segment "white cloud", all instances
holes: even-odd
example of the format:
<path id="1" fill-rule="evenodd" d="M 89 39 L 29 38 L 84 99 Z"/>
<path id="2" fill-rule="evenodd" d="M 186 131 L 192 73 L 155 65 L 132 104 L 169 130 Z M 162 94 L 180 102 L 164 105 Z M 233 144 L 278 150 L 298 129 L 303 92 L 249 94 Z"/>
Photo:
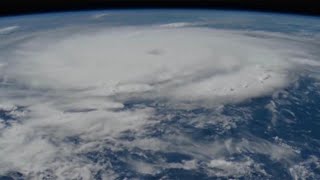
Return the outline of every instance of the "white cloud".
<path id="1" fill-rule="evenodd" d="M 17 25 L 13 26 L 3 27 L 0 28 L 0 35 L 3 35 L 8 34 L 13 32 L 19 28 L 19 26 L 15 26 Z"/>
<path id="2" fill-rule="evenodd" d="M 297 164 L 294 164 L 291 168 L 290 166 L 289 171 L 294 180 L 305 179 L 316 179 L 317 177 L 312 169 L 313 168 L 317 170 L 319 170 L 320 168 L 320 160 L 315 156 L 311 156 L 309 157 L 303 161 Z"/>
<path id="3" fill-rule="evenodd" d="M 244 161 L 230 161 L 222 159 L 214 159 L 213 161 L 212 159 L 208 165 L 211 169 L 212 173 L 216 176 L 224 177 L 233 176 L 237 177 L 242 176 L 247 176 L 251 174 L 252 172 L 257 171 L 265 175 L 267 174 L 261 169 L 259 165 L 255 164 L 253 160 L 249 159 Z"/>
<path id="4" fill-rule="evenodd" d="M 103 90 L 105 95 L 112 95 L 116 93 L 153 91 L 154 95 L 184 100 L 222 99 L 222 103 L 226 99 L 245 99 L 269 93 L 274 90 L 285 86 L 290 79 L 288 72 L 294 63 L 286 60 L 292 58 L 290 53 L 295 50 L 290 46 L 279 49 L 273 49 L 273 45 L 284 46 L 286 42 L 248 37 L 237 32 L 229 32 L 200 28 L 169 29 L 145 28 L 121 28 L 107 31 L 102 31 L 94 35 L 80 34 L 53 43 L 50 40 L 30 43 L 18 51 L 23 54 L 17 57 L 6 70 L 7 76 L 22 83 L 42 88 L 66 89 L 73 88 L 81 89 L 90 88 L 97 90 Z M 32 44 L 41 49 L 40 52 L 33 52 Z M 162 53 L 147 53 L 155 49 Z M 42 43 L 50 44 L 45 48 L 40 47 Z M 294 59 L 294 62 L 308 62 L 304 59 L 301 61 Z"/>
<path id="5" fill-rule="evenodd" d="M 292 73 L 302 65 L 319 65 L 305 57 L 291 61 L 292 56 L 300 52 L 304 55 L 304 49 L 298 45 L 292 45 L 282 38 L 278 40 L 247 36 L 243 32 L 218 30 L 203 28 L 186 28 L 184 24 L 174 24 L 178 29 L 165 26 L 159 27 L 121 27 L 102 30 L 94 34 L 88 33 L 71 35 L 60 40 L 44 34 L 34 39 L 30 39 L 19 46 L 8 60 L 5 60 L 6 68 L 1 69 L 0 75 L 11 85 L 6 89 L 1 89 L 1 103 L 6 101 L 0 108 L 13 112 L 17 106 L 24 105 L 27 111 L 19 115 L 19 122 L 12 123 L 11 127 L 1 129 L 0 138 L 0 172 L 19 171 L 32 178 L 49 169 L 58 177 L 91 179 L 93 171 L 97 171 L 100 166 L 78 156 L 81 153 L 101 150 L 103 141 L 109 139 L 114 140 L 124 131 L 130 130 L 138 133 L 144 130 L 145 126 L 161 120 L 155 118 L 155 109 L 148 107 L 133 109 L 125 109 L 125 102 L 135 97 L 139 100 L 148 99 L 154 101 L 161 99 L 174 107 L 186 102 L 198 106 L 199 102 L 203 104 L 214 105 L 236 102 L 272 93 L 276 89 L 280 89 L 287 86 L 293 78 Z M 239 142 L 227 141 L 206 145 L 194 142 L 181 134 L 174 137 L 177 144 L 171 144 L 172 139 L 167 142 L 157 139 L 137 139 L 132 142 L 120 141 L 119 145 L 112 148 L 130 148 L 135 146 L 156 151 L 174 151 L 183 152 L 199 159 L 210 156 L 219 156 L 220 160 L 211 160 L 209 166 L 217 168 L 222 168 L 229 173 L 245 174 L 254 162 L 246 161 L 238 168 L 222 158 L 228 153 L 233 154 L 243 151 L 268 155 L 271 159 L 288 161 L 296 154 L 289 149 L 256 138 L 257 143 L 243 140 Z M 175 168 L 193 169 L 197 167 L 195 161 L 186 162 L 168 165 Z M 135 161 L 136 169 L 146 174 L 153 173 L 154 169 Z M 64 142 L 71 137 L 81 138 L 81 143 L 75 144 Z M 110 174 L 115 176 L 110 167 Z"/>
<path id="6" fill-rule="evenodd" d="M 176 28 L 189 27 L 204 24 L 202 23 L 196 22 L 192 23 L 186 22 L 176 22 L 172 23 L 164 24 L 159 25 L 159 27 L 170 28 Z"/>
<path id="7" fill-rule="evenodd" d="M 92 16 L 94 20 L 95 19 L 99 19 L 103 18 L 107 16 L 108 16 L 112 15 L 108 13 L 99 13 L 97 14 L 96 14 Z"/>

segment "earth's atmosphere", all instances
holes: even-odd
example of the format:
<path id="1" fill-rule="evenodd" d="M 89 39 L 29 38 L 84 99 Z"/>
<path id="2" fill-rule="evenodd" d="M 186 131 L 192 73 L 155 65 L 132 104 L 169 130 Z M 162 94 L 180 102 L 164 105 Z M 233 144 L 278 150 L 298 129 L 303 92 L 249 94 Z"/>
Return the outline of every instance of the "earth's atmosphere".
<path id="1" fill-rule="evenodd" d="M 315 17 L 248 12 L 200 10 L 110 10 L 4 17 L 0 21 L 0 179 L 184 179 L 320 179 L 320 18 Z"/>

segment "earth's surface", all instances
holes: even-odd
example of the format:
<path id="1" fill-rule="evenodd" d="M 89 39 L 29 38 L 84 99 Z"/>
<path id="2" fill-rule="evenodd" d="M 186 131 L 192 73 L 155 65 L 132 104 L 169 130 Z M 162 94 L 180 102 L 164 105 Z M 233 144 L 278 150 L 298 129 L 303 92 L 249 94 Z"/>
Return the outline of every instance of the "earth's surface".
<path id="1" fill-rule="evenodd" d="M 0 179 L 189 179 L 320 179 L 320 18 L 303 16 L 231 11 L 195 10 L 116 10 L 33 15 L 0 18 Z"/>

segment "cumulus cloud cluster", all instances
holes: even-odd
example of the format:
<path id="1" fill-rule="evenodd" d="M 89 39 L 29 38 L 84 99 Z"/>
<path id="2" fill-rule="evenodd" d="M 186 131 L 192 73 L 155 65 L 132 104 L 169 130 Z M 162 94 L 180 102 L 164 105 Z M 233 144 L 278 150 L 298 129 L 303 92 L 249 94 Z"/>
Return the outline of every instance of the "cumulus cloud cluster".
<path id="1" fill-rule="evenodd" d="M 159 161 L 159 167 L 146 166 L 143 162 L 131 161 L 131 165 L 143 174 L 154 173 L 156 168 L 175 167 L 189 169 L 194 169 L 199 166 L 198 161 L 211 157 L 207 163 L 208 172 L 217 175 L 244 175 L 254 169 L 263 170 L 250 159 L 233 163 L 225 158 L 224 152 L 231 154 L 242 152 L 249 152 L 268 155 L 273 160 L 289 159 L 297 154 L 288 147 L 284 147 L 259 139 L 255 143 L 245 140 L 235 143 L 231 140 L 206 146 L 205 150 L 200 150 L 193 145 L 203 146 L 189 140 L 181 139 L 183 135 L 176 134 L 176 144 L 171 141 L 166 142 L 156 138 L 138 138 L 146 128 L 163 120 L 156 112 L 156 107 L 141 104 L 132 108 L 126 106 L 127 102 L 132 101 L 163 102 L 168 109 L 189 109 L 193 107 L 204 107 L 211 108 L 230 103 L 234 103 L 269 94 L 290 84 L 296 77 L 294 73 L 306 65 L 319 66 L 318 62 L 308 59 L 306 50 L 299 43 L 291 44 L 289 39 L 279 37 L 275 39 L 253 36 L 248 36 L 248 32 L 208 29 L 210 28 L 184 27 L 185 24 L 144 27 L 122 27 L 103 29 L 94 32 L 75 34 L 61 38 L 50 38 L 43 34 L 39 37 L 29 39 L 21 43 L 3 63 L 0 74 L 3 81 L 1 85 L 1 111 L 19 114 L 9 120 L 1 120 L 0 130 L 0 172 L 4 174 L 8 172 L 17 171 L 30 178 L 49 176 L 60 178 L 79 178 L 90 179 L 100 169 L 105 168 L 106 177 L 116 176 L 111 165 L 107 166 L 95 163 L 81 156 L 92 151 L 101 151 L 105 148 L 117 150 L 124 148 L 138 148 L 156 151 L 179 151 L 192 156 L 196 159 L 177 163 L 166 163 Z M 131 142 L 123 141 L 119 139 L 124 132 L 137 133 L 137 139 Z M 16 111 L 19 106 L 24 110 Z M 105 142 L 114 142 L 112 146 Z"/>

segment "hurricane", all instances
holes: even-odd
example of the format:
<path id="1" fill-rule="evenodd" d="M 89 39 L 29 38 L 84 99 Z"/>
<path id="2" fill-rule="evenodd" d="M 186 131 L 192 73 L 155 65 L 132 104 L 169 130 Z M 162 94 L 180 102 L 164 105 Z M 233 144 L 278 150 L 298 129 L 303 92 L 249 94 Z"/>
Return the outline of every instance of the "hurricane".
<path id="1" fill-rule="evenodd" d="M 320 78 L 319 44 L 320 32 L 319 19 L 301 16 L 260 13 L 218 11 L 174 10 L 141 11 L 137 10 L 110 10 L 21 16 L 0 19 L 0 178 L 23 179 L 206 179 L 214 178 L 230 179 L 315 179 L 320 178 L 320 155 L 318 150 L 320 146 L 319 122 Z M 307 29 L 304 23 L 309 24 Z"/>

